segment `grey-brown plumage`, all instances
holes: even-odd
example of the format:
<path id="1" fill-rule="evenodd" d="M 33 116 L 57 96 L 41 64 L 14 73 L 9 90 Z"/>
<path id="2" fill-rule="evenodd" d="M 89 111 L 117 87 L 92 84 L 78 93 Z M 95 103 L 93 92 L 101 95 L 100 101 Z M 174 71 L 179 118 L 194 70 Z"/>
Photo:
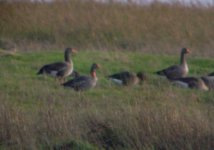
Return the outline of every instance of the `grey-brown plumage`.
<path id="1" fill-rule="evenodd" d="M 72 70 L 74 71 L 68 76 L 74 77 L 72 78 L 76 78 L 80 76 L 79 72 L 75 71 L 77 70 Z"/>
<path id="2" fill-rule="evenodd" d="M 72 48 L 67 48 L 65 49 L 64 58 L 64 62 L 57 62 L 45 65 L 39 70 L 37 74 L 39 75 L 40 74 L 47 74 L 51 76 L 55 77 L 61 80 L 62 79 L 63 79 L 68 76 L 73 72 L 73 63 L 71 59 L 71 55 L 72 53 L 76 53 L 76 49 Z"/>
<path id="3" fill-rule="evenodd" d="M 179 78 L 171 80 L 172 83 L 180 87 L 187 88 L 196 89 L 205 90 L 205 91 L 209 90 L 209 88 L 206 83 L 205 83 L 203 78 L 199 77 L 182 77 L 184 78 Z"/>
<path id="4" fill-rule="evenodd" d="M 213 72 L 209 74 L 207 75 L 209 76 L 214 76 L 214 72 Z"/>
<path id="5" fill-rule="evenodd" d="M 179 65 L 174 65 L 162 70 L 156 72 L 158 75 L 165 76 L 169 79 L 174 79 L 184 77 L 186 77 L 189 71 L 185 56 L 186 54 L 190 52 L 190 50 L 186 48 L 182 48 L 181 52 L 180 63 Z"/>
<path id="6" fill-rule="evenodd" d="M 205 76 L 201 77 L 201 78 L 209 89 L 210 90 L 214 90 L 214 75 L 209 75 L 211 76 Z"/>
<path id="7" fill-rule="evenodd" d="M 99 65 L 95 63 L 93 64 L 92 64 L 90 72 L 91 76 L 79 76 L 64 83 L 63 85 L 64 87 L 68 87 L 74 89 L 76 91 L 80 91 L 87 90 L 91 88 L 95 87 L 98 79 L 96 75 L 96 69 L 100 68 L 99 67 Z"/>
<path id="8" fill-rule="evenodd" d="M 139 72 L 136 74 L 132 72 L 124 71 L 122 72 L 116 73 L 108 76 L 109 79 L 113 82 L 119 85 L 125 85 L 123 86 L 131 85 L 135 85 L 139 83 L 145 79 L 145 74 L 141 72 Z"/>

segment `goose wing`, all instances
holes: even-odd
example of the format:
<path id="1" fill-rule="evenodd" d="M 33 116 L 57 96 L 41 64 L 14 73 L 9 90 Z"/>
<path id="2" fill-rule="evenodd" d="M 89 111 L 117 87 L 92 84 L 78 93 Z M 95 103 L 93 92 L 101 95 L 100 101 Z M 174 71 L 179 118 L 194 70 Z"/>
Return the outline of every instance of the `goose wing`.
<path id="1" fill-rule="evenodd" d="M 209 76 L 214 76 L 214 72 L 213 72 L 209 74 L 207 75 Z"/>
<path id="2" fill-rule="evenodd" d="M 180 78 L 173 80 L 173 82 L 181 85 L 185 85 L 186 83 L 186 87 L 193 88 L 197 89 L 208 90 L 208 88 L 205 83 L 203 79 L 195 77 L 183 77 L 185 78 Z"/>
<path id="3" fill-rule="evenodd" d="M 59 72 L 63 72 L 65 69 L 66 71 L 67 65 L 65 62 L 57 62 L 55 63 L 45 65 L 39 70 L 38 74 L 48 73 L 49 74 L 56 75 L 54 76 L 58 75 Z"/>
<path id="4" fill-rule="evenodd" d="M 201 78 L 209 88 L 210 89 L 214 89 L 214 76 L 203 76 L 205 77 L 201 77 Z"/>
<path id="5" fill-rule="evenodd" d="M 92 85 L 92 81 L 91 77 L 85 76 L 81 76 L 76 78 L 75 78 L 71 80 L 70 80 L 63 84 L 63 86 L 72 88 L 78 91 L 78 90 L 82 90 L 90 88 Z"/>
<path id="6" fill-rule="evenodd" d="M 166 76 L 168 79 L 174 79 L 179 78 L 183 76 L 183 70 L 182 66 L 178 65 L 174 65 L 172 66 L 171 66 L 167 68 L 157 72 L 157 74 Z"/>
<path id="7" fill-rule="evenodd" d="M 107 76 L 110 78 L 121 79 L 121 80 L 125 78 L 129 78 L 130 77 L 130 73 L 128 71 L 124 71 L 122 72 L 117 73 Z"/>
<path id="8" fill-rule="evenodd" d="M 127 71 L 123 71 L 123 72 L 116 73 L 109 76 L 107 77 L 111 79 L 112 79 L 113 82 L 120 84 L 125 84 L 131 79 L 132 79 L 133 74 Z"/>

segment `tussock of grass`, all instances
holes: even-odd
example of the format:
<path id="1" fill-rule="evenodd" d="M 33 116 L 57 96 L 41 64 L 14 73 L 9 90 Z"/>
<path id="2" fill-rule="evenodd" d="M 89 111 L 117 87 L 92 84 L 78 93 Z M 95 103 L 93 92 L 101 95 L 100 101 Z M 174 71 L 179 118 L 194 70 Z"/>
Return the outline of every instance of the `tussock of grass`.
<path id="1" fill-rule="evenodd" d="M 173 86 L 165 80 L 162 80 L 153 74 L 154 71 L 174 62 L 174 57 L 147 54 L 141 55 L 141 52 L 130 53 L 132 52 L 81 51 L 73 59 L 75 65 L 75 69 L 82 74 L 88 74 L 90 64 L 95 61 L 103 67 L 97 71 L 99 79 L 98 86 L 94 89 L 81 93 L 62 87 L 50 77 L 36 76 L 36 72 L 43 64 L 63 59 L 63 55 L 62 51 L 46 51 L 44 52 L 34 52 L 22 53 L 18 56 L 3 56 L 0 60 L 1 65 L 0 82 L 0 138 L 1 148 L 6 149 L 57 149 L 61 148 L 82 149 L 140 149 L 145 150 L 152 149 L 185 149 L 189 150 L 202 149 L 211 150 L 214 146 L 214 130 L 213 91 L 205 92 L 196 90 L 182 89 Z M 144 70 L 148 75 L 148 80 L 141 85 L 133 87 L 119 87 L 112 84 L 105 78 L 107 74 L 126 69 L 133 71 Z M 190 68 L 194 70 L 191 74 L 198 73 L 202 74 L 206 70 L 207 72 L 214 63 L 212 59 L 190 58 Z M 203 70 L 193 63 L 204 66 Z M 207 68 L 203 64 L 209 62 Z M 159 63 L 153 63 L 158 60 Z"/>

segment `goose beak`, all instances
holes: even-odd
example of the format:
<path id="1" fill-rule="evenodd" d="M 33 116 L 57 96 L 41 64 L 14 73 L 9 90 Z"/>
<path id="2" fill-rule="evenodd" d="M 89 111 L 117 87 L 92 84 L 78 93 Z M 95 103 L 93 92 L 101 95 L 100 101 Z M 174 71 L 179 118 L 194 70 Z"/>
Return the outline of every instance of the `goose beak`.
<path id="1" fill-rule="evenodd" d="M 72 53 L 76 54 L 77 53 L 77 49 L 73 48 L 72 51 Z"/>
<path id="2" fill-rule="evenodd" d="M 186 53 L 191 53 L 190 49 L 187 48 L 186 51 Z"/>
<path id="3" fill-rule="evenodd" d="M 97 68 L 101 68 L 101 65 L 97 64 Z"/>

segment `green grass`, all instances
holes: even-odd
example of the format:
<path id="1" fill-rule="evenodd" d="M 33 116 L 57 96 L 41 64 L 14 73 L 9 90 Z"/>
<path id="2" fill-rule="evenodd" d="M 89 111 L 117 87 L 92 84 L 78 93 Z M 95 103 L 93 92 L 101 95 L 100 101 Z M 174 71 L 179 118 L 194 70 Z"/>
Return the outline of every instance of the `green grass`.
<path id="1" fill-rule="evenodd" d="M 153 72 L 179 62 L 179 52 L 181 47 L 189 47 L 192 53 L 187 57 L 190 70 L 190 75 L 199 76 L 212 72 L 214 63 L 213 56 L 213 21 L 214 19 L 213 6 L 204 7 L 200 6 L 184 6 L 179 3 L 169 5 L 155 2 L 147 6 L 140 6 L 131 4 L 127 5 L 116 3 L 98 3 L 91 1 L 70 0 L 65 3 L 60 2 L 48 3 L 37 3 L 19 2 L 15 3 L 0 2 L 0 43 L 6 42 L 8 47 L 18 46 L 18 54 L 6 50 L 4 44 L 0 45 L 0 99 L 0 149 L 37 149 L 41 150 L 66 148 L 83 150 L 98 149 L 133 150 L 178 150 L 182 149 L 187 150 L 212 150 L 214 146 L 214 91 L 203 91 L 179 88 L 171 85 L 168 81 L 156 76 Z M 52 77 L 36 76 L 38 69 L 45 64 L 63 60 L 63 50 L 58 49 L 66 45 L 80 49 L 77 55 L 73 57 L 74 67 L 81 74 L 88 74 L 91 64 L 95 62 L 102 66 L 97 72 L 99 80 L 97 86 L 93 89 L 80 93 L 61 87 Z M 143 84 L 132 87 L 118 87 L 107 80 L 106 75 L 125 70 L 136 72 L 143 71 L 147 74 L 147 79 Z"/>
<path id="2" fill-rule="evenodd" d="M 214 134 L 213 128 L 214 122 L 213 117 L 214 95 L 213 91 L 206 92 L 197 90 L 183 89 L 173 86 L 167 81 L 155 75 L 154 72 L 170 65 L 178 63 L 180 57 L 167 55 L 163 56 L 149 53 L 124 51 L 97 51 L 93 50 L 83 51 L 80 50 L 76 55 L 72 57 L 76 70 L 83 74 L 88 74 L 90 66 L 93 62 L 99 63 L 101 67 L 97 72 L 99 80 L 97 86 L 93 89 L 80 93 L 74 91 L 70 89 L 65 89 L 61 86 L 51 77 L 37 76 L 36 73 L 42 65 L 53 62 L 63 60 L 63 50 L 55 51 L 22 52 L 16 55 L 9 55 L 1 56 L 0 61 L 1 66 L 0 79 L 0 100 L 1 104 L 0 123 L 0 141 L 2 149 L 50 149 L 54 147 L 69 145 L 74 149 L 105 149 L 108 147 L 111 149 L 141 149 L 150 150 L 163 148 L 168 149 L 186 149 L 190 150 L 197 149 L 212 149 Z M 105 78 L 109 74 L 123 70 L 127 70 L 135 72 L 139 71 L 143 71 L 147 73 L 148 79 L 143 84 L 132 87 L 119 87 L 113 84 Z M 190 75 L 203 75 L 213 71 L 214 60 L 205 58 L 195 57 L 188 56 L 188 61 L 190 69 Z"/>

